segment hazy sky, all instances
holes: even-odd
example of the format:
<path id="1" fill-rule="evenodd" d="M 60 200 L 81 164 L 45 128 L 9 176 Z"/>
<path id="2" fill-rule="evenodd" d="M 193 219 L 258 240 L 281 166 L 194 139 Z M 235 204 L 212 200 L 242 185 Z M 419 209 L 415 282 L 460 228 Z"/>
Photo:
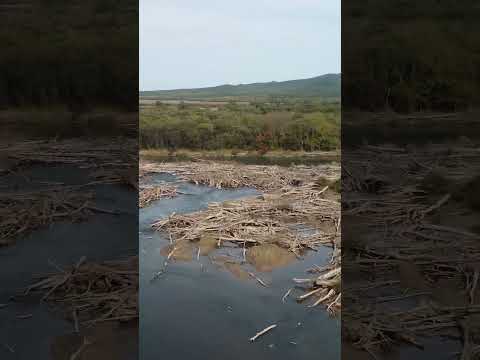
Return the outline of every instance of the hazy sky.
<path id="1" fill-rule="evenodd" d="M 212 86 L 228 83 L 234 84 L 307 78 L 323 74 L 340 72 L 340 0 L 140 0 L 140 90 L 188 88 Z"/>

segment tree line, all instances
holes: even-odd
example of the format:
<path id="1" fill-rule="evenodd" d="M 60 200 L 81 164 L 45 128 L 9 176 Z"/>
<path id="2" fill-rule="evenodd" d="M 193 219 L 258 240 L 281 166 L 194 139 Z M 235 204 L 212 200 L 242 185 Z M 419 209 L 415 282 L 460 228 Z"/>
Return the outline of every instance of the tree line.
<path id="1" fill-rule="evenodd" d="M 339 147 L 340 129 L 340 116 L 339 103 L 320 108 L 313 106 L 306 111 L 303 103 L 288 111 L 283 108 L 290 105 L 281 104 L 277 108 L 271 103 L 262 105 L 254 103 L 247 106 L 231 104 L 223 107 L 203 107 L 196 105 L 167 105 L 145 106 L 140 109 L 140 147 L 145 148 L 161 148 L 176 149 L 180 148 L 205 150 L 226 149 L 255 149 L 261 152 L 265 152 L 272 149 L 315 151 L 322 150 L 331 150 Z"/>
<path id="2" fill-rule="evenodd" d="M 49 107 L 61 104 L 66 105 L 74 111 L 81 111 L 97 105 L 114 105 L 136 110 L 138 89 L 138 17 L 137 3 L 130 0 L 111 1 L 107 0 L 91 0 L 66 2 L 54 0 L 45 0 L 37 2 L 25 2 L 19 6 L 7 10 L 2 19 L 0 40 L 2 44 L 2 53 L 0 57 L 0 108 L 23 107 Z"/>
<path id="3" fill-rule="evenodd" d="M 399 112 L 434 111 L 459 111 L 478 105 L 480 88 L 480 33 L 476 31 L 480 9 L 463 0 L 454 2 L 446 0 L 427 0 L 419 2 L 404 1 L 390 2 L 379 0 L 370 0 L 367 4 L 350 1 L 342 9 L 343 22 L 342 36 L 349 41 L 342 49 L 342 101 L 344 109 L 375 110 L 389 109 Z"/>

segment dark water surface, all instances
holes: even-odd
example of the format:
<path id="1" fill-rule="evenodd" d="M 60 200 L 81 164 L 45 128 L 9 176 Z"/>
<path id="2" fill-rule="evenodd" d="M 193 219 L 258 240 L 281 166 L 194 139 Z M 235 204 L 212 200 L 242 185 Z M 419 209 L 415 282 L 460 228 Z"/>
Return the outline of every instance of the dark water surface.
<path id="1" fill-rule="evenodd" d="M 206 208 L 208 203 L 224 201 L 258 194 L 254 189 L 221 190 L 181 183 L 179 190 L 185 194 L 173 199 L 163 199 L 140 211 L 140 358 L 146 360 L 169 359 L 183 360 L 250 359 L 306 359 L 340 359 L 340 319 L 331 318 L 323 308 L 309 308 L 294 301 L 294 297 L 303 292 L 295 290 L 284 304 L 281 300 L 286 291 L 294 286 L 292 277 L 306 277 L 305 271 L 315 264 L 320 265 L 329 261 L 330 250 L 326 248 L 306 256 L 304 260 L 268 273 L 257 274 L 271 284 L 268 288 L 262 287 L 253 279 L 241 280 L 224 270 L 216 267 L 207 256 L 202 256 L 198 262 L 195 257 L 191 262 L 171 262 L 162 276 L 152 281 L 154 274 L 162 269 L 165 259 L 160 253 L 161 248 L 169 243 L 164 234 L 152 231 L 150 224 L 173 213 L 188 213 Z M 271 324 L 278 324 L 277 328 L 252 343 L 248 339 Z M 175 181 L 174 177 L 160 174 L 153 181 Z M 235 249 L 224 250 L 236 255 Z"/>

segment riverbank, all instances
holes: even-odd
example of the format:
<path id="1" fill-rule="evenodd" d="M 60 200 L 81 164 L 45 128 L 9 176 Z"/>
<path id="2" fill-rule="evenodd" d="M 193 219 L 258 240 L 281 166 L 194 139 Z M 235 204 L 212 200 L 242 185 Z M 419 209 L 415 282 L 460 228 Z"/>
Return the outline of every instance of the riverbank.
<path id="1" fill-rule="evenodd" d="M 296 151 L 274 150 L 262 155 L 255 151 L 249 151 L 232 149 L 196 151 L 185 149 L 179 149 L 173 152 L 163 149 L 144 149 L 140 151 L 140 157 L 145 160 L 160 162 L 173 162 L 206 160 L 218 162 L 232 161 L 244 164 L 261 165 L 269 165 L 290 166 L 294 164 L 314 165 L 332 162 L 340 162 L 341 157 L 339 150 L 331 151 L 320 151 L 314 152 Z"/>

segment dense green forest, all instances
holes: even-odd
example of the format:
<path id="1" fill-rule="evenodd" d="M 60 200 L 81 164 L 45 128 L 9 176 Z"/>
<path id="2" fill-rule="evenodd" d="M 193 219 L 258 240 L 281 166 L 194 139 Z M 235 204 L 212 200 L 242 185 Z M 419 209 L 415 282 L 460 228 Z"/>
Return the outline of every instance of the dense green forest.
<path id="1" fill-rule="evenodd" d="M 234 85 L 224 85 L 213 87 L 194 89 L 144 91 L 140 92 L 140 97 L 152 97 L 158 99 L 176 99 L 193 100 L 198 99 L 205 100 L 234 98 L 236 100 L 249 100 L 256 98 L 263 100 L 273 97 L 277 98 L 282 97 L 293 98 L 317 98 L 339 100 L 341 93 L 341 79 L 340 74 L 328 74 L 308 79 L 304 79 L 276 82 L 246 84 Z"/>
<path id="2" fill-rule="evenodd" d="M 282 100 L 272 99 L 268 102 L 255 102 L 240 105 L 232 101 L 223 106 L 201 105 L 194 105 L 181 103 L 176 105 L 159 103 L 140 107 L 140 147 L 145 148 L 166 148 L 173 150 L 180 148 L 205 150 L 224 149 L 240 149 L 257 150 L 260 154 L 275 149 L 312 151 L 337 149 L 340 145 L 340 103 L 324 103 L 307 100 Z"/>
<path id="3" fill-rule="evenodd" d="M 480 6 L 472 6 L 473 1 L 428 0 L 415 2 L 400 0 L 386 2 L 381 0 L 368 0 L 364 2 L 346 1 L 342 6 L 342 36 L 344 40 L 342 48 L 342 105 L 345 110 L 378 110 L 389 109 L 399 112 L 430 111 L 459 111 L 478 104 L 480 89 L 480 45 L 478 27 L 478 19 L 480 15 Z"/>
<path id="4" fill-rule="evenodd" d="M 52 0 L 24 1 L 0 5 L 2 20 L 0 24 L 0 40 L 2 44 L 0 59 L 0 108 L 23 107 L 50 107 L 58 105 L 66 105 L 74 111 L 81 111 L 99 105 L 111 105 L 125 107 L 132 110 L 137 109 L 138 83 L 138 2 L 130 0 L 80 0 L 68 1 Z"/>

